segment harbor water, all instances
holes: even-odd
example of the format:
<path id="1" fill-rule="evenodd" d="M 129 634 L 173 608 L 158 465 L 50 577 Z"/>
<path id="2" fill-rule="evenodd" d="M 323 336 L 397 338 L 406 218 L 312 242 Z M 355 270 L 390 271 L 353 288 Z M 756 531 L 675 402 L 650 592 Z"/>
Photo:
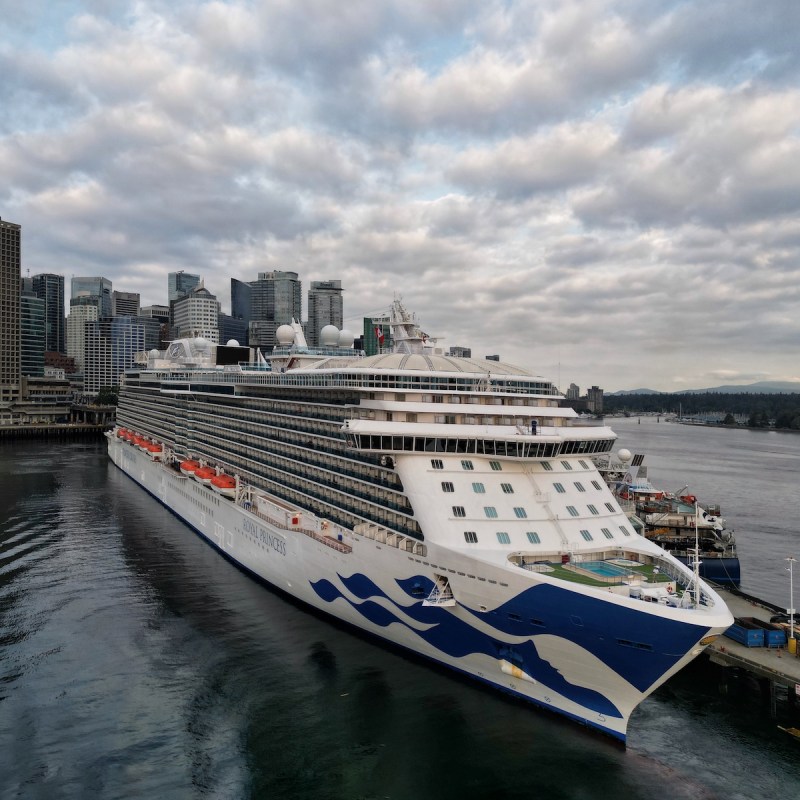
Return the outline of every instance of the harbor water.
<path id="1" fill-rule="evenodd" d="M 109 462 L 102 442 L 0 442 L 0 798 L 327 798 L 464 799 L 473 798 L 697 798 L 739 800 L 800 796 L 800 742 L 781 731 L 756 691 L 719 692 L 717 670 L 703 658 L 662 687 L 633 714 L 627 749 L 586 730 L 384 647 L 297 606 L 239 572 Z M 738 536 L 745 590 L 785 606 L 789 602 L 784 557 L 800 553 L 796 529 L 800 435 L 697 428 L 644 419 L 612 420 L 623 447 L 646 454 L 653 483 L 675 491 L 685 485 L 700 498 L 718 502 Z"/>

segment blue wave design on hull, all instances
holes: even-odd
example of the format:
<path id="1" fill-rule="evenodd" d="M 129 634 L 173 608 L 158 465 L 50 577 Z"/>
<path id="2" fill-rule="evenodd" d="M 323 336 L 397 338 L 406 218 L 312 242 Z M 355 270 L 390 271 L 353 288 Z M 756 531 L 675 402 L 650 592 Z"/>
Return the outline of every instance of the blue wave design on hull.
<path id="1" fill-rule="evenodd" d="M 327 578 L 311 584 L 318 596 L 327 602 L 342 598 L 370 622 L 383 628 L 393 623 L 402 624 L 431 646 L 450 657 L 457 658 L 480 653 L 494 659 L 505 659 L 518 666 L 543 685 L 588 709 L 610 717 L 621 718 L 621 714 L 613 703 L 597 691 L 569 683 L 556 669 L 539 657 L 533 641 L 516 644 L 486 635 L 444 609 L 433 606 L 423 606 L 421 601 L 409 606 L 399 606 L 368 578 L 360 573 L 346 578 L 338 576 L 349 592 L 363 601 L 359 604 L 352 601 Z M 384 598 L 417 622 L 434 626 L 420 632 L 387 609 L 369 599 L 376 596 Z M 423 575 L 401 582 L 409 587 L 408 592 L 417 584 L 427 582 L 429 590 L 434 584 Z"/>

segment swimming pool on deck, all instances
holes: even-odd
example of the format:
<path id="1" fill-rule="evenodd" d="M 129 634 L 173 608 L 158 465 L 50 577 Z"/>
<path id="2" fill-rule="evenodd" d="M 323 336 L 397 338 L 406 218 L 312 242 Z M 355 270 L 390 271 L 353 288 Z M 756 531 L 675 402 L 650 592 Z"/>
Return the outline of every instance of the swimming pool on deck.
<path id="1" fill-rule="evenodd" d="M 629 575 L 631 571 L 630 567 L 625 567 L 606 561 L 584 561 L 575 564 L 581 569 L 606 578 L 611 577 L 624 577 Z"/>

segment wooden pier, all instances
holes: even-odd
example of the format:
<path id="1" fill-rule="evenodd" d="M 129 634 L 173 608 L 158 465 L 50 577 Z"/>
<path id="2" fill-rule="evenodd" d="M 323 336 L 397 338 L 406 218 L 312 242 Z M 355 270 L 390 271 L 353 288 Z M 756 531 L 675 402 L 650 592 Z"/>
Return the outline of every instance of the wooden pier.
<path id="1" fill-rule="evenodd" d="M 51 424 L 17 425 L 9 426 L 0 426 L 0 441 L 4 440 L 45 439 L 100 438 L 109 426 L 105 424 L 75 423 L 53 423 Z"/>

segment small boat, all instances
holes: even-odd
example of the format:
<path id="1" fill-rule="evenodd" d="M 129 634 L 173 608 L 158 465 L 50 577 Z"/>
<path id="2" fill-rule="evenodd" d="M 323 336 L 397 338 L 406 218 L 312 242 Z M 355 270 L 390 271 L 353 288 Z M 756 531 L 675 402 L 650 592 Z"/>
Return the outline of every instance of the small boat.
<path id="1" fill-rule="evenodd" d="M 151 442 L 144 447 L 147 453 L 154 459 L 158 458 L 161 454 L 163 450 L 162 445 L 155 442 Z"/>
<path id="2" fill-rule="evenodd" d="M 235 498 L 237 487 L 237 480 L 232 476 L 222 473 L 211 478 L 210 485 L 212 489 L 226 497 Z"/>
<path id="3" fill-rule="evenodd" d="M 207 466 L 194 470 L 193 477 L 201 483 L 205 485 L 210 485 L 211 481 L 217 474 L 216 469 Z"/>
<path id="4" fill-rule="evenodd" d="M 193 476 L 196 471 L 201 468 L 200 462 L 192 459 L 188 459 L 181 462 L 179 466 L 181 473 L 188 476 Z"/>

